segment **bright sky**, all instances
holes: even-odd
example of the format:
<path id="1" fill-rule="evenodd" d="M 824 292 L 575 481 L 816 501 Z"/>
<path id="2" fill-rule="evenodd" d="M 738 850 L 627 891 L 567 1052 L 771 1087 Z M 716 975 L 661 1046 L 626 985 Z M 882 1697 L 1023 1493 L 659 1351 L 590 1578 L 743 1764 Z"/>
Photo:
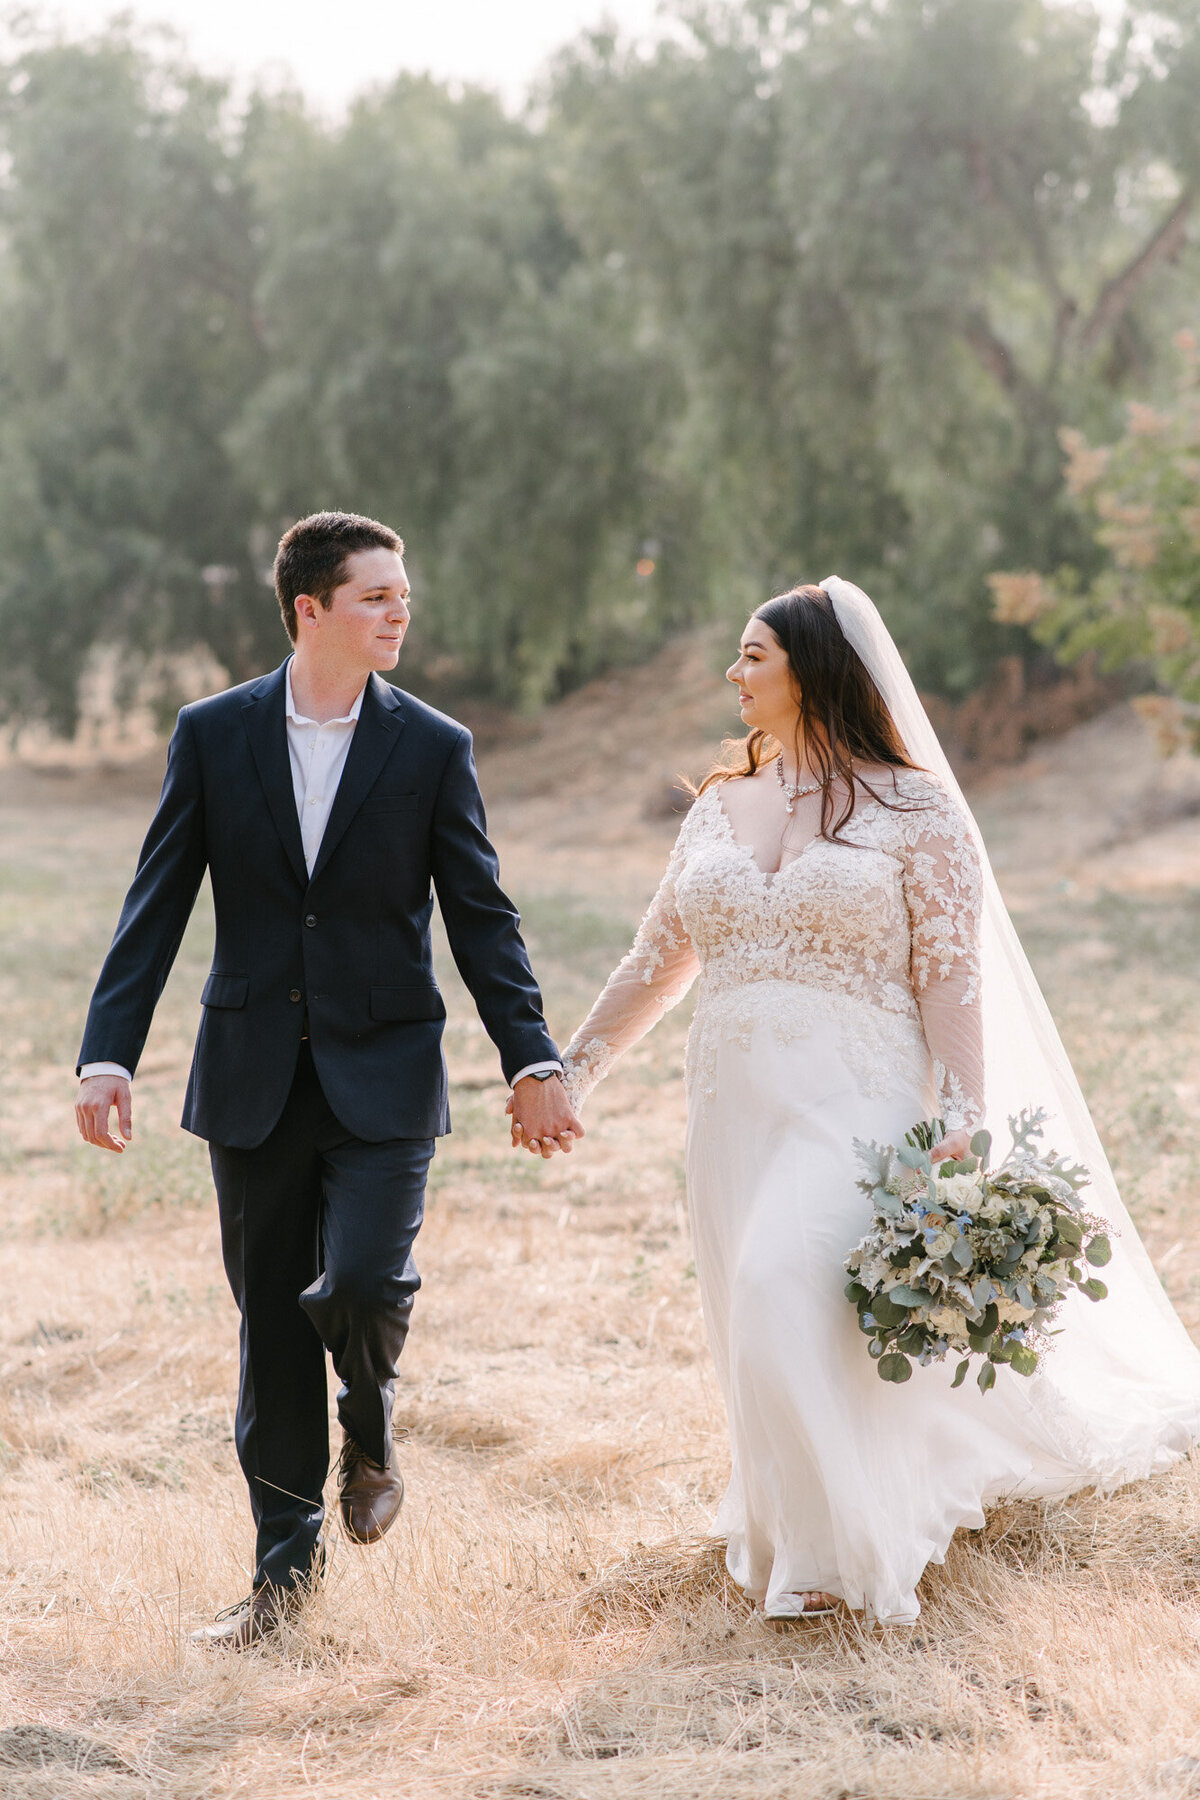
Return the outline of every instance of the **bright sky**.
<path id="1" fill-rule="evenodd" d="M 439 77 L 486 83 L 516 102 L 545 59 L 562 44 L 607 17 L 627 32 L 640 36 L 655 22 L 656 0 L 331 0 L 121 0 L 53 0 L 31 10 L 63 24 L 72 35 L 88 33 L 120 9 L 140 22 L 169 24 L 184 34 L 196 59 L 209 69 L 249 76 L 261 71 L 291 70 L 303 89 L 324 107 L 338 108 L 359 89 L 387 80 L 401 70 L 430 71 Z"/>

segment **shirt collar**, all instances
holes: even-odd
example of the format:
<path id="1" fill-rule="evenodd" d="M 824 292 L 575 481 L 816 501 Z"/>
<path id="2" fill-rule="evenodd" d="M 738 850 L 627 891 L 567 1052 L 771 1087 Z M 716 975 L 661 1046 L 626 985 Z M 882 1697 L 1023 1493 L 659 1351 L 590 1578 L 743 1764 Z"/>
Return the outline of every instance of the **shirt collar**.
<path id="1" fill-rule="evenodd" d="M 298 711 L 294 698 L 292 684 L 292 659 L 289 658 L 285 668 L 285 715 L 288 722 L 300 725 L 317 725 L 316 721 Z M 365 693 L 366 680 L 345 716 L 324 722 L 330 724 L 355 724 L 359 719 Z"/>

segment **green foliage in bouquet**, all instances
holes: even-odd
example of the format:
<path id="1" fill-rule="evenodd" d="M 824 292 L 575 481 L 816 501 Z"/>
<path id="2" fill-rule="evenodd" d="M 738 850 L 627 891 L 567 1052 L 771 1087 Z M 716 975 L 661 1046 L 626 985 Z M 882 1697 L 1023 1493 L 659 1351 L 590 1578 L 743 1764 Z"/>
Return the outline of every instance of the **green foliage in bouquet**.
<path id="1" fill-rule="evenodd" d="M 934 1164 L 928 1152 L 946 1134 L 943 1120 L 916 1123 L 900 1149 L 855 1140 L 855 1149 L 867 1173 L 857 1185 L 872 1198 L 874 1213 L 870 1230 L 845 1261 L 851 1279 L 845 1288 L 882 1379 L 900 1383 L 911 1378 L 913 1360 L 922 1365 L 962 1352 L 952 1385 L 963 1383 L 973 1355 L 982 1358 L 976 1380 L 984 1393 L 996 1383 L 996 1366 L 1005 1363 L 1021 1375 L 1032 1375 L 1049 1343 L 1051 1323 L 1071 1286 L 1096 1301 L 1108 1293 L 1104 1283 L 1087 1273 L 1087 1265 L 1104 1266 L 1112 1255 L 1104 1221 L 1082 1210 L 1078 1197 L 1090 1178 L 1086 1169 L 1038 1147 L 1047 1114 L 1027 1109 L 1009 1121 L 1013 1146 L 994 1170 L 987 1169 L 991 1134 L 976 1133 L 969 1158 Z"/>

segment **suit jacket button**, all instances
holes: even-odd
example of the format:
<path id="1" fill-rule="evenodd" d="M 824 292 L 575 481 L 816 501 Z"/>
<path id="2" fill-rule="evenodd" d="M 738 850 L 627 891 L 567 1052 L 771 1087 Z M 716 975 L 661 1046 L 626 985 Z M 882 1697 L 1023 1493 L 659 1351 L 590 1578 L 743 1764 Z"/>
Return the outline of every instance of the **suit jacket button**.
<path id="1" fill-rule="evenodd" d="M 315 927 L 317 920 L 317 916 L 311 913 L 305 916 L 304 923 L 306 927 Z"/>
<path id="2" fill-rule="evenodd" d="M 289 996 L 290 1001 L 294 1003 L 299 1003 L 302 998 L 302 992 L 298 989 L 291 989 Z"/>

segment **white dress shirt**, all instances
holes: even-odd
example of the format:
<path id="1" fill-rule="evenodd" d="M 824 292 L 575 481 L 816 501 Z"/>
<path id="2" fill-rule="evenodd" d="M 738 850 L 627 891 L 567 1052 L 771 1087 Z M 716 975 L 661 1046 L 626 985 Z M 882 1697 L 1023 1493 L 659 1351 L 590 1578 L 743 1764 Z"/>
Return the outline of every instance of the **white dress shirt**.
<path id="1" fill-rule="evenodd" d="M 345 715 L 321 724 L 297 711 L 292 686 L 292 663 L 290 658 L 285 671 L 285 722 L 293 788 L 307 871 L 312 875 L 362 706 L 366 682 Z"/>
<path id="2" fill-rule="evenodd" d="M 307 871 L 312 875 L 362 707 L 366 682 L 344 716 L 321 723 L 298 712 L 292 688 L 292 662 L 290 658 L 285 669 L 285 724 L 294 795 Z M 129 1070 L 112 1062 L 94 1062 L 81 1067 L 80 1080 L 103 1073 L 133 1080 Z M 524 1067 L 514 1077 L 514 1083 L 527 1075 L 547 1070 L 561 1072 L 561 1063 L 542 1062 Z"/>

